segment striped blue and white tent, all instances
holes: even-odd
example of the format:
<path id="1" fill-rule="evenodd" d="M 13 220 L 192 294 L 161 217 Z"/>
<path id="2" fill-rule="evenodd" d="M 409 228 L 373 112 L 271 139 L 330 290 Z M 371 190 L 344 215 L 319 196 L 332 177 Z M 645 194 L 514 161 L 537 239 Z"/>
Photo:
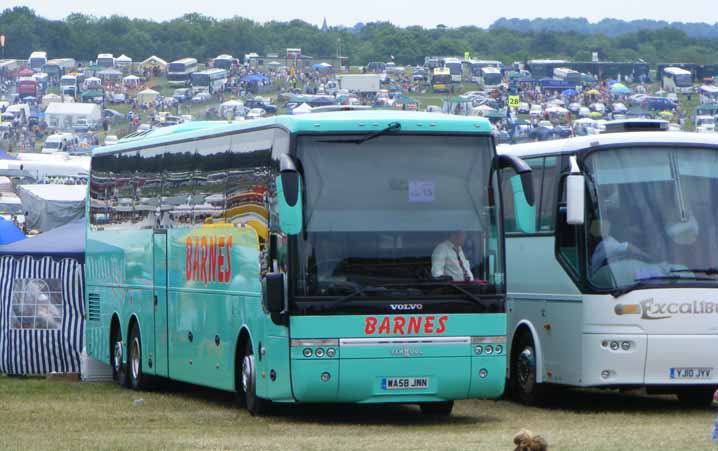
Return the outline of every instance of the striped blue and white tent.
<path id="1" fill-rule="evenodd" d="M 82 221 L 76 221 L 40 235 L 0 247 L 0 373 L 27 375 L 40 375 L 54 372 L 79 373 L 81 369 L 80 355 L 84 345 L 84 227 Z"/>

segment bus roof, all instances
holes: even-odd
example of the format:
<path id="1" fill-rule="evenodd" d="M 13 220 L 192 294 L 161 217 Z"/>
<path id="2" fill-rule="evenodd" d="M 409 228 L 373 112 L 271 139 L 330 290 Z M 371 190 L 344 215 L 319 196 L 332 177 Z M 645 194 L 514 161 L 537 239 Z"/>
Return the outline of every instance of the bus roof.
<path id="1" fill-rule="evenodd" d="M 443 67 L 438 67 L 433 69 L 433 74 L 436 75 L 449 75 L 450 73 L 450 69 Z"/>
<path id="2" fill-rule="evenodd" d="M 664 69 L 663 73 L 668 73 L 672 75 L 691 75 L 691 72 L 682 68 L 676 67 L 668 67 Z"/>
<path id="3" fill-rule="evenodd" d="M 197 62 L 198 61 L 194 58 L 182 58 L 171 62 L 170 64 L 196 64 Z"/>
<path id="4" fill-rule="evenodd" d="M 498 68 L 493 66 L 489 66 L 487 67 L 483 67 L 481 68 L 482 72 L 487 73 L 501 74 L 501 70 Z"/>
<path id="5" fill-rule="evenodd" d="M 491 132 L 491 125 L 486 118 L 427 113 L 379 110 L 332 112 L 293 116 L 285 115 L 247 121 L 192 121 L 168 127 L 164 127 L 134 134 L 120 140 L 117 144 L 98 148 L 93 155 L 119 152 L 141 148 L 159 144 L 190 140 L 274 126 L 282 127 L 292 132 L 328 133 L 345 132 L 368 133 L 381 130 L 394 122 L 400 122 L 402 131 L 419 132 L 450 132 L 487 134 Z"/>
<path id="6" fill-rule="evenodd" d="M 514 145 L 499 145 L 496 150 L 500 154 L 508 154 L 524 158 L 543 155 L 556 155 L 567 154 L 585 151 L 600 147 L 609 146 L 638 144 L 642 145 L 651 144 L 672 144 L 718 146 L 718 134 L 683 132 L 656 131 L 658 132 L 631 132 L 591 135 L 560 140 L 534 142 Z"/>
<path id="7" fill-rule="evenodd" d="M 233 58 L 231 55 L 227 54 L 220 54 L 222 55 L 218 55 L 215 59 L 226 60 L 233 60 Z"/>
<path id="8" fill-rule="evenodd" d="M 34 51 L 30 53 L 30 58 L 38 57 L 42 58 L 46 58 L 47 54 L 47 52 L 43 51 Z"/>
<path id="9" fill-rule="evenodd" d="M 212 69 L 207 69 L 202 71 L 196 72 L 193 74 L 202 75 L 210 75 L 218 73 L 223 73 L 227 74 L 225 69 L 217 68 L 210 68 Z"/>

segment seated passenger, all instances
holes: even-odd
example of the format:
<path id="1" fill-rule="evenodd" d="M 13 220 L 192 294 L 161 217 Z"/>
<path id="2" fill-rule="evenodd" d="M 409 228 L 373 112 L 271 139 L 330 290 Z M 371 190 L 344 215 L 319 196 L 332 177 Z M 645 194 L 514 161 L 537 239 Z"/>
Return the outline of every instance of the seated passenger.
<path id="1" fill-rule="evenodd" d="M 432 254 L 432 268 L 431 272 L 433 278 L 450 277 L 454 281 L 473 281 L 474 277 L 470 269 L 470 265 L 464 254 L 462 247 L 466 237 L 465 232 L 461 231 L 455 231 L 450 234 L 447 239 L 436 246 Z"/>

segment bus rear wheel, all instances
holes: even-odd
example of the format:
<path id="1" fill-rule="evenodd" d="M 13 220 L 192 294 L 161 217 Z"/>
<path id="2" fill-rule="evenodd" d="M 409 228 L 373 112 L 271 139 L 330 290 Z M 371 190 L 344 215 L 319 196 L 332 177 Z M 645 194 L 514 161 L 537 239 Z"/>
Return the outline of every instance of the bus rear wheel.
<path id="1" fill-rule="evenodd" d="M 453 409 L 454 403 L 453 401 L 447 401 L 443 402 L 432 402 L 420 404 L 421 413 L 428 416 L 443 417 L 449 417 Z"/>
<path id="2" fill-rule="evenodd" d="M 126 366 L 123 364 L 124 356 L 121 333 L 118 328 L 115 328 L 112 334 L 110 350 L 111 354 L 110 359 L 111 359 L 112 375 L 114 380 L 121 386 L 127 386 L 127 375 Z"/>
<path id="3" fill-rule="evenodd" d="M 241 386 L 244 396 L 244 404 L 251 415 L 256 416 L 268 413 L 270 405 L 270 401 L 257 396 L 256 391 L 256 386 L 257 376 L 254 356 L 251 343 L 247 341 L 244 352 L 241 365 Z"/>
<path id="4" fill-rule="evenodd" d="M 545 385 L 537 382 L 537 366 L 535 345 L 531 336 L 527 333 L 523 333 L 519 337 L 512 350 L 510 385 L 515 398 L 522 403 L 529 405 L 536 405 L 544 402 L 547 389 Z"/>
<path id="5" fill-rule="evenodd" d="M 130 333 L 128 343 L 128 360 L 127 364 L 128 368 L 129 384 L 132 389 L 139 390 L 146 389 L 148 385 L 148 381 L 142 370 L 142 347 L 139 327 L 137 323 L 133 323 Z"/>

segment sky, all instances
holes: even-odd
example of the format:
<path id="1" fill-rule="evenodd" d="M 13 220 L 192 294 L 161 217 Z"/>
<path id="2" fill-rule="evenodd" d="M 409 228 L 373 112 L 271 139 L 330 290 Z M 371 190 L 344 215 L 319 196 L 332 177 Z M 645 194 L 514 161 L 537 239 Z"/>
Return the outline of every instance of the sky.
<path id="1" fill-rule="evenodd" d="M 114 1 L 92 0 L 26 0 L 20 3 L 11 0 L 0 8 L 18 5 L 32 7 L 39 15 L 52 19 L 61 19 L 74 12 L 103 16 L 115 14 L 132 17 L 168 20 L 190 12 L 196 12 L 218 18 L 240 16 L 263 22 L 274 20 L 283 21 L 299 19 L 318 25 L 326 18 L 329 25 L 353 25 L 358 22 L 388 21 L 401 26 L 418 25 L 430 27 L 442 24 L 452 27 L 467 25 L 488 26 L 497 19 L 503 17 L 531 18 L 544 17 L 585 17 L 593 22 L 606 18 L 630 20 L 639 19 L 714 23 L 718 21 L 718 11 L 715 7 L 715 0 L 683 0 L 678 3 L 674 0 L 652 0 L 648 2 L 625 0 L 599 0 L 595 1 L 565 0 L 514 0 L 509 2 L 494 0 L 369 0 L 356 1 L 336 0 L 269 0 L 257 2 L 249 0 L 229 0 L 209 1 L 187 0 L 130 0 Z"/>

